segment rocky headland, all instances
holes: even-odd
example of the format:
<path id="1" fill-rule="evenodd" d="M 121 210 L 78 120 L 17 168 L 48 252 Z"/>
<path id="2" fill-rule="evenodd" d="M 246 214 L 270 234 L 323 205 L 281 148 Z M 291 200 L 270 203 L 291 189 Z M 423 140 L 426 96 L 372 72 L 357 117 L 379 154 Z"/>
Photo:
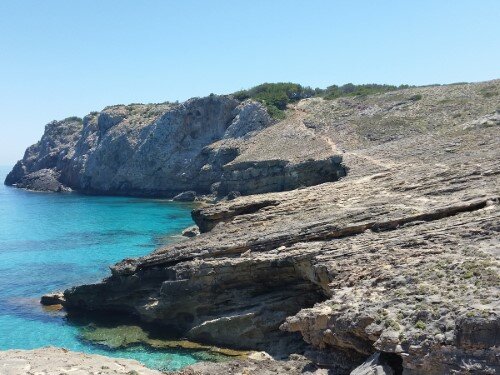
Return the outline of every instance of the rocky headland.
<path id="1" fill-rule="evenodd" d="M 27 149 L 23 158 L 15 166 L 5 180 L 5 184 L 33 190 L 50 191 L 76 190 L 83 193 L 168 197 L 179 195 L 181 200 L 197 194 L 222 196 L 234 191 L 244 194 L 251 194 L 287 190 L 335 180 L 345 175 L 340 153 L 332 149 L 325 139 L 308 130 L 300 120 L 277 125 L 271 118 L 262 104 L 251 100 L 241 102 L 230 96 L 213 95 L 203 98 L 195 98 L 182 103 L 116 105 L 81 118 L 73 117 L 47 124 L 41 140 Z"/>
<path id="2" fill-rule="evenodd" d="M 234 348 L 268 351 L 275 359 L 237 361 L 219 364 L 201 364 L 182 370 L 182 374 L 330 373 L 335 374 L 494 374 L 500 372 L 500 204 L 500 80 L 480 83 L 412 88 L 374 95 L 333 99 L 308 98 L 288 106 L 285 120 L 273 121 L 260 103 L 216 96 L 174 105 L 111 107 L 82 120 L 71 119 L 48 125 L 41 141 L 28 149 L 5 183 L 36 189 L 35 181 L 46 180 L 59 191 L 69 188 L 93 193 L 173 196 L 186 190 L 228 198 L 192 211 L 200 233 L 138 259 L 126 259 L 111 268 L 111 275 L 98 284 L 76 286 L 64 292 L 63 303 L 68 312 L 129 315 L 197 342 Z"/>

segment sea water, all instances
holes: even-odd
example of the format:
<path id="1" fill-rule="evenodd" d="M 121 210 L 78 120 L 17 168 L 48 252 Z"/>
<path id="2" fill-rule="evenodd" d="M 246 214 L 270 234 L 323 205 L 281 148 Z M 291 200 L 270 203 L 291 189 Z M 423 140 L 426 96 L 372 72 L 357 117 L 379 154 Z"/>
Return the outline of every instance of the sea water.
<path id="1" fill-rule="evenodd" d="M 182 229 L 192 224 L 190 214 L 191 206 L 163 200 L 152 200 L 122 197 L 109 197 L 87 196 L 74 193 L 37 193 L 4 186 L 3 181 L 10 168 L 0 167 L 0 350 L 15 349 L 30 349 L 48 346 L 64 347 L 70 350 L 138 360 L 150 368 L 173 370 L 197 362 L 196 357 L 191 352 L 180 350 L 155 350 L 142 346 L 113 350 L 94 345 L 81 339 L 79 326 L 72 323 L 63 314 L 48 312 L 40 306 L 39 299 L 42 294 L 63 290 L 74 285 L 96 282 L 110 274 L 108 267 L 126 257 L 138 257 L 149 253 L 156 247 L 174 240 Z"/>

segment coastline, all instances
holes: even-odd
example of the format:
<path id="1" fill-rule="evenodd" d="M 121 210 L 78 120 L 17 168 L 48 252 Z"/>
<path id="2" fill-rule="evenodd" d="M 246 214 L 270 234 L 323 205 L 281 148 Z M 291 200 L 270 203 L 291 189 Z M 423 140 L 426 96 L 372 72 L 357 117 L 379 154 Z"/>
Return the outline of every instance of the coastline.
<path id="1" fill-rule="evenodd" d="M 65 309 L 102 314 L 111 312 L 133 316 L 163 328 L 176 326 L 182 337 L 212 345 L 267 351 L 280 361 L 264 360 L 262 366 L 280 366 L 276 371 L 285 373 L 290 360 L 331 369 L 342 374 L 355 373 L 365 367 L 381 367 L 384 373 L 439 374 L 454 371 L 462 374 L 471 363 L 484 374 L 499 369 L 495 346 L 500 320 L 497 306 L 499 258 L 496 251 L 499 219 L 498 160 L 500 117 L 493 100 L 481 96 L 482 85 L 498 88 L 499 80 L 490 83 L 421 88 L 359 99 L 343 99 L 328 103 L 321 100 L 304 100 L 291 110 L 291 116 L 273 130 L 297 120 L 296 112 L 301 108 L 300 121 L 342 150 L 342 162 L 349 172 L 339 180 L 291 190 L 241 196 L 196 209 L 193 216 L 202 234 L 184 241 L 159 248 L 149 255 L 120 262 L 111 268 L 111 276 L 96 284 L 78 286 L 65 291 Z M 220 365 L 204 365 L 209 371 L 236 371 L 233 362 Z M 475 89 L 475 101 L 463 102 L 464 95 L 469 95 Z M 339 131 L 344 137 L 334 138 Z"/>

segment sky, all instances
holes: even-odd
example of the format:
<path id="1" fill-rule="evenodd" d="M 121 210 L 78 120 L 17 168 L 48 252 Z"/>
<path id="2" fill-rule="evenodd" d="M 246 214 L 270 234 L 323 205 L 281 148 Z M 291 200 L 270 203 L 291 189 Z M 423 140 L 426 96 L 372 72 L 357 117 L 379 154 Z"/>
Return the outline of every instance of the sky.
<path id="1" fill-rule="evenodd" d="M 212 93 L 225 94 L 266 82 L 296 82 L 306 86 L 319 87 L 348 83 L 426 84 L 481 81 L 500 78 L 500 0 L 251 0 L 177 0 L 0 0 L 0 165 L 11 165 L 22 156 L 25 148 L 40 139 L 45 123 L 74 115 L 81 116 L 113 104 L 144 103 L 183 100 Z"/>

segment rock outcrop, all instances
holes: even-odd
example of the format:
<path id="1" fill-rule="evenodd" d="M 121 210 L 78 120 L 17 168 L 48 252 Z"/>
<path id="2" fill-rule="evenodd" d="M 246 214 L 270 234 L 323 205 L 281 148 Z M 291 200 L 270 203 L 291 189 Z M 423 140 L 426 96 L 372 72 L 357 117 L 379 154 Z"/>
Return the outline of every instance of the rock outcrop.
<path id="1" fill-rule="evenodd" d="M 50 293 L 42 296 L 40 300 L 40 303 L 45 306 L 62 305 L 63 302 L 64 304 L 64 296 L 62 292 L 56 292 L 54 293 Z"/>
<path id="2" fill-rule="evenodd" d="M 86 116 L 82 119 L 70 118 L 48 124 L 41 140 L 27 149 L 23 159 L 18 162 L 5 180 L 5 184 L 34 190 L 63 191 L 69 188 L 85 193 L 154 196 L 189 198 L 197 194 L 214 194 L 222 196 L 234 190 L 247 194 L 281 191 L 336 180 L 345 175 L 340 154 L 309 132 L 302 132 L 303 124 L 299 120 L 284 133 L 280 124 L 273 123 L 266 110 L 261 104 L 249 100 L 241 103 L 230 96 L 211 96 L 204 98 L 193 98 L 181 104 L 138 104 L 113 106 Z"/>
<path id="3" fill-rule="evenodd" d="M 60 121 L 53 121 L 45 126 L 45 131 L 40 141 L 27 149 L 22 160 L 17 163 L 6 178 L 5 184 L 10 185 L 16 184 L 20 187 L 36 190 L 47 191 L 59 191 L 62 184 L 60 180 L 61 171 L 66 170 L 69 163 L 68 156 L 72 151 L 76 145 L 83 127 L 81 119 L 73 117 Z"/>
<path id="4" fill-rule="evenodd" d="M 188 240 L 162 248 L 140 259 L 127 259 L 112 267 L 112 275 L 98 284 L 77 286 L 64 292 L 66 309 L 128 314 L 171 329 L 192 340 L 238 348 L 265 350 L 278 357 L 294 352 L 305 354 L 310 362 L 340 374 L 355 373 L 434 374 L 499 373 L 500 310 L 499 306 L 500 230 L 500 130 L 498 119 L 498 96 L 481 95 L 485 88 L 490 92 L 500 92 L 500 80 L 478 84 L 419 88 L 366 97 L 333 100 L 305 99 L 289 110 L 288 119 L 255 134 L 244 152 L 223 166 L 230 172 L 246 167 L 255 191 L 275 183 L 257 179 L 259 167 L 267 163 L 259 154 L 287 156 L 296 165 L 308 162 L 301 152 L 319 155 L 327 149 L 293 150 L 294 132 L 302 126 L 302 138 L 316 139 L 316 145 L 327 144 L 330 150 L 322 160 L 334 157 L 340 149 L 348 174 L 343 180 L 290 191 L 238 197 L 193 211 L 193 217 L 202 234 Z M 246 192 L 243 176 L 225 190 Z M 279 133 L 284 137 L 279 145 L 261 143 L 261 139 L 275 139 Z M 269 365 L 275 371 L 286 373 L 287 362 Z M 286 187 L 286 165 L 280 177 Z M 193 373 L 205 373 L 199 368 Z"/>
<path id="5" fill-rule="evenodd" d="M 52 169 L 42 169 L 27 174 L 22 176 L 20 180 L 16 184 L 17 187 L 22 188 L 29 190 L 47 192 L 60 192 L 71 191 L 71 189 L 65 186 L 59 182 L 60 174 L 56 171 Z"/>

